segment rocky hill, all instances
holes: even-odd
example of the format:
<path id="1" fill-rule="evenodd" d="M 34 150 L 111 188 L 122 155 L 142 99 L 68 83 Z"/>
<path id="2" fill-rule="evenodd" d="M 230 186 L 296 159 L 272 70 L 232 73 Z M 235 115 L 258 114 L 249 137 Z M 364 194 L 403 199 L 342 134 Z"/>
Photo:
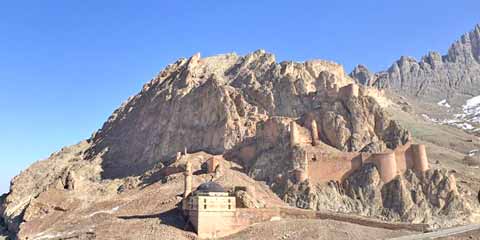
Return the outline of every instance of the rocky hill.
<path id="1" fill-rule="evenodd" d="M 215 154 L 221 154 L 255 135 L 256 123 L 266 119 L 270 116 L 280 116 L 294 118 L 301 116 L 319 104 L 319 99 L 315 99 L 315 93 L 326 88 L 326 84 L 336 84 L 341 87 L 354 81 L 345 75 L 340 65 L 324 61 L 308 61 L 304 63 L 284 62 L 276 64 L 274 55 L 261 51 L 257 51 L 243 57 L 232 54 L 220 55 L 201 59 L 199 53 L 188 59 L 181 59 L 170 65 L 153 80 L 144 86 L 143 90 L 120 107 L 91 139 L 93 145 L 87 152 L 87 158 L 101 157 L 103 164 L 103 177 L 108 178 L 116 178 L 140 174 L 158 162 L 165 163 L 178 152 L 186 148 L 190 151 L 202 150 Z"/>
<path id="2" fill-rule="evenodd" d="M 47 159 L 36 163 L 12 180 L 11 190 L 7 196 L 0 198 L 0 213 L 9 230 L 20 239 L 76 239 L 113 238 L 127 235 L 133 239 L 148 239 L 166 233 L 174 239 L 192 238 L 192 234 L 184 230 L 185 224 L 175 211 L 181 191 L 181 165 L 176 153 L 185 152 L 197 162 L 196 184 L 213 179 L 228 185 L 240 184 L 256 187 L 261 204 L 284 206 L 287 202 L 293 206 L 375 216 L 389 220 L 414 221 L 428 223 L 437 221 L 436 217 L 451 218 L 453 223 L 468 222 L 477 207 L 470 196 L 457 189 L 457 184 L 448 172 L 433 171 L 418 176 L 412 173 L 389 183 L 380 182 L 373 169 L 361 169 L 340 187 L 334 188 L 320 185 L 310 186 L 308 182 L 296 182 L 292 174 L 296 166 L 290 140 L 292 123 L 307 126 L 314 120 L 318 123 L 318 143 L 331 154 L 350 152 L 381 152 L 393 149 L 413 139 L 410 133 L 383 108 L 392 103 L 374 88 L 356 85 L 354 80 L 345 74 L 342 66 L 329 61 L 315 60 L 302 63 L 290 62 L 277 63 L 273 54 L 261 50 L 242 56 L 227 54 L 201 58 L 198 53 L 188 59 L 180 59 L 163 70 L 137 94 L 120 106 L 91 138 L 76 145 L 64 148 Z M 202 163 L 211 156 L 220 157 L 223 170 L 217 176 L 202 171 Z M 329 199 L 316 194 L 328 190 Z M 333 207 L 318 207 L 326 202 L 331 203 Z M 297 199 L 308 198 L 307 204 Z M 338 209 L 342 204 L 349 206 Z"/>
<path id="3" fill-rule="evenodd" d="M 350 75 L 360 83 L 365 85 L 391 89 L 402 95 L 419 97 L 425 100 L 430 101 L 438 102 L 444 99 L 451 99 L 451 102 L 461 102 L 465 99 L 480 95 L 480 25 L 477 25 L 474 30 L 464 35 L 450 47 L 447 54 L 442 56 L 439 52 L 430 52 L 419 61 L 413 58 L 404 56 L 390 66 L 388 70 L 375 73 L 370 72 L 365 66 L 360 65 L 355 68 Z"/>

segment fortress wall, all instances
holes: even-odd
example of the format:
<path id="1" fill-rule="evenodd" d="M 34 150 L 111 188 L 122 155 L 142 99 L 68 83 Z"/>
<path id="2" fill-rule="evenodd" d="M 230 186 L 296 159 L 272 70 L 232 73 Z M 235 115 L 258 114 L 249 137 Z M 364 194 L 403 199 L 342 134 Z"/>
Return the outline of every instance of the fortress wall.
<path id="1" fill-rule="evenodd" d="M 413 166 L 416 171 L 424 172 L 425 171 L 429 169 L 428 159 L 427 157 L 425 145 L 421 144 L 414 144 L 412 145 L 411 146 L 411 153 L 413 162 Z"/>
<path id="2" fill-rule="evenodd" d="M 394 152 L 388 152 L 386 153 L 376 153 L 372 154 L 371 159 L 370 161 L 374 163 L 376 165 L 379 172 L 381 178 L 383 182 L 388 182 L 394 178 L 398 175 L 396 158 Z"/>
<path id="3" fill-rule="evenodd" d="M 293 121 L 292 121 L 289 126 L 290 132 L 290 146 L 292 147 L 298 144 L 298 132 L 296 123 Z"/>
<path id="4" fill-rule="evenodd" d="M 208 173 L 214 173 L 218 165 L 219 165 L 219 161 L 217 157 L 213 156 L 207 160 L 207 165 Z"/>
<path id="5" fill-rule="evenodd" d="M 312 145 L 316 146 L 317 144 L 318 146 L 319 138 L 319 133 L 317 124 L 316 120 L 312 120 L 311 123 L 311 131 Z"/>
<path id="6" fill-rule="evenodd" d="M 424 171 L 428 169 L 428 161 L 424 145 L 417 145 L 409 143 L 399 147 L 394 151 L 390 151 L 382 153 L 378 153 L 340 152 L 335 152 L 331 153 L 325 152 L 322 148 L 309 146 L 304 148 L 308 158 L 308 167 L 306 177 L 311 181 L 315 183 L 326 182 L 331 180 L 340 181 L 366 163 L 371 163 L 375 164 L 379 172 L 382 181 L 388 182 L 394 178 L 399 174 L 403 173 L 408 169 L 414 169 L 417 171 Z M 306 178 L 299 172 L 297 176 L 302 179 Z"/>
<path id="7" fill-rule="evenodd" d="M 249 224 L 248 225 L 261 222 L 268 221 L 275 217 L 279 217 L 280 215 L 280 209 L 276 208 L 241 208 L 236 210 L 236 222 L 238 225 L 242 225 L 244 220 L 248 220 Z"/>
<path id="8" fill-rule="evenodd" d="M 396 166 L 398 172 L 403 172 L 407 170 L 408 169 L 406 159 L 407 159 L 406 156 L 405 152 L 401 151 L 395 151 L 394 154 L 395 158 Z"/>
<path id="9" fill-rule="evenodd" d="M 295 121 L 290 122 L 290 136 L 291 146 L 301 146 L 304 152 L 303 156 L 307 155 L 309 159 L 299 159 L 300 156 L 294 156 L 296 162 L 305 162 L 303 169 L 296 169 L 293 173 L 297 181 L 303 181 L 307 179 L 315 183 L 321 182 L 325 182 L 330 180 L 341 181 L 347 176 L 359 168 L 365 163 L 371 162 L 376 165 L 383 182 L 388 182 L 408 169 L 414 169 L 422 172 L 428 170 L 428 160 L 424 145 L 411 144 L 410 142 L 398 147 L 394 150 L 389 150 L 383 153 L 372 153 L 374 154 L 355 152 L 350 153 L 346 152 L 326 152 L 323 147 L 316 146 L 321 143 L 316 141 L 317 133 L 315 120 L 311 117 L 307 117 L 304 123 L 305 127 L 298 125 Z M 356 94 L 354 91 L 359 91 L 352 85 L 348 85 L 343 91 L 344 96 L 348 96 Z M 307 129 L 308 125 L 311 129 Z"/>
<path id="10" fill-rule="evenodd" d="M 359 95 L 359 89 L 358 85 L 352 83 L 340 88 L 339 91 L 339 95 L 341 98 L 358 97 Z"/>
<path id="11" fill-rule="evenodd" d="M 299 125 L 294 121 L 293 120 L 290 124 L 290 145 L 292 146 L 304 144 L 311 144 L 312 142 L 311 136 L 311 132 L 310 130 Z"/>
<path id="12" fill-rule="evenodd" d="M 385 96 L 385 92 L 383 89 L 379 89 L 372 87 L 361 86 L 359 89 L 359 95 L 362 96 L 369 96 L 374 98 L 382 107 L 386 107 L 390 105 L 391 103 L 391 101 L 387 98 Z"/>
<path id="13" fill-rule="evenodd" d="M 326 92 L 327 96 L 333 98 L 338 97 L 339 93 L 339 88 L 337 84 L 333 84 L 329 86 L 327 86 L 327 90 Z"/>
<path id="14" fill-rule="evenodd" d="M 312 152 L 308 153 L 309 157 L 308 177 L 311 181 L 316 183 L 330 181 L 328 180 L 342 181 L 345 176 L 362 166 L 362 158 L 361 154 L 357 153 L 344 153 L 340 154 L 336 153 L 327 153 L 319 151 L 320 152 Z"/>
<path id="15" fill-rule="evenodd" d="M 257 131 L 257 134 L 261 134 L 261 137 L 270 143 L 274 144 L 277 142 L 279 135 L 279 127 L 277 122 L 272 119 L 269 119 L 263 123 L 263 128 L 261 131 Z"/>
<path id="16" fill-rule="evenodd" d="M 353 80 L 347 77 L 346 78 L 345 72 L 343 66 L 337 63 L 329 61 L 323 60 L 311 60 L 306 62 L 305 63 L 306 67 L 309 72 L 311 72 L 314 78 L 318 78 L 319 74 L 323 71 L 329 72 L 329 73 L 333 74 L 336 78 L 338 83 L 342 86 L 350 82 L 353 82 Z"/>
<path id="17" fill-rule="evenodd" d="M 408 143 L 395 149 L 395 154 L 397 166 L 397 170 L 400 172 L 404 172 L 408 169 L 412 169 L 413 167 L 413 162 L 410 148 L 411 144 L 409 141 Z"/>

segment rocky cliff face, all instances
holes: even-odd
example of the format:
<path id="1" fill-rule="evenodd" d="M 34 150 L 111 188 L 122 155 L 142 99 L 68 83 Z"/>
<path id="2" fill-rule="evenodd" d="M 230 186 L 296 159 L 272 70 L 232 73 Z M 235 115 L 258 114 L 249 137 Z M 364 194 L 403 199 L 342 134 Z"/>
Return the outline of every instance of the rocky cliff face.
<path id="1" fill-rule="evenodd" d="M 193 152 L 201 150 L 216 154 L 227 151 L 255 136 L 256 123 L 272 116 L 298 118 L 327 102 L 316 94 L 325 91 L 327 86 L 336 84 L 338 88 L 354 81 L 345 75 L 341 66 L 334 63 L 319 60 L 302 63 L 286 62 L 276 63 L 274 55 L 261 51 L 257 51 L 243 57 L 232 54 L 222 55 L 201 59 L 198 54 L 188 59 L 181 59 L 164 70 L 153 80 L 144 86 L 143 90 L 119 108 L 92 138 L 92 145 L 87 152 L 87 159 L 102 158 L 103 178 L 116 178 L 140 174 L 155 164 L 168 162 L 179 151 L 186 149 Z M 352 149 L 346 142 L 352 136 L 364 136 L 355 132 L 363 131 L 355 116 L 351 118 L 348 109 L 356 112 L 354 105 L 344 107 L 341 101 L 327 107 L 332 111 L 326 125 L 349 131 L 345 139 L 339 142 L 331 142 L 338 148 Z M 375 104 L 366 103 L 368 108 L 374 108 Z M 341 113 L 344 119 L 337 119 L 337 113 Z M 368 136 L 367 143 L 374 136 Z M 350 117 L 355 123 L 349 122 Z"/>
<path id="2" fill-rule="evenodd" d="M 420 175 L 410 171 L 387 183 L 383 183 L 375 166 L 368 164 L 348 177 L 343 183 L 333 182 L 326 184 L 312 185 L 308 181 L 293 185 L 288 189 L 284 196 L 284 200 L 292 206 L 323 211 L 332 211 L 346 213 L 354 213 L 383 219 L 389 221 L 397 221 L 432 224 L 436 227 L 443 226 L 452 226 L 466 223 L 473 209 L 472 206 L 478 207 L 476 201 L 467 200 L 459 194 L 454 176 L 443 170 L 430 170 Z"/>
<path id="3" fill-rule="evenodd" d="M 419 61 L 409 57 L 402 57 L 397 61 L 386 71 L 373 74 L 364 66 L 360 65 L 356 67 L 350 75 L 360 83 L 381 88 L 385 88 L 392 89 L 404 95 L 420 97 L 428 100 L 437 101 L 448 98 L 465 98 L 480 95 L 480 25 L 477 25 L 473 31 L 464 35 L 449 48 L 448 54 L 443 56 L 436 52 L 431 52 Z"/>

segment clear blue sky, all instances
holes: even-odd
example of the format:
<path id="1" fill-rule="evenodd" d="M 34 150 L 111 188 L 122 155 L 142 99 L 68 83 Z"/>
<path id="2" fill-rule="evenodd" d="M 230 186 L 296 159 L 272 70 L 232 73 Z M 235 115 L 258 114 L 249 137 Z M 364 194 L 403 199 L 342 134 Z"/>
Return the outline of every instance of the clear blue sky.
<path id="1" fill-rule="evenodd" d="M 181 57 L 187 57 L 199 51 L 204 56 L 228 52 L 243 54 L 261 48 L 276 54 L 278 60 L 303 60 L 315 58 L 329 59 L 344 64 L 348 72 L 355 64 L 362 63 L 376 71 L 386 68 L 401 55 L 410 55 L 418 58 L 431 49 L 444 53 L 452 42 L 480 22 L 480 0 L 446 0 L 356 1 L 207 1 L 107 1 L 89 0 L 49 1 L 2 1 L 0 8 L 0 192 L 8 191 L 9 180 L 33 162 L 46 157 L 63 146 L 73 144 L 90 136 L 125 99 L 138 92 L 143 84 L 148 81 L 167 64 Z"/>

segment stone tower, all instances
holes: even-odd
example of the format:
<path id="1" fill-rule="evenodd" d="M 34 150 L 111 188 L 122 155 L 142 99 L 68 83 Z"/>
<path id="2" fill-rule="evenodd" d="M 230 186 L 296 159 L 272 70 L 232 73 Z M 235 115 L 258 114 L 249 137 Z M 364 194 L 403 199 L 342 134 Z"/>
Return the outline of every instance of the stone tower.
<path id="1" fill-rule="evenodd" d="M 184 176 L 185 176 L 184 187 L 184 198 L 185 198 L 191 193 L 192 189 L 192 165 L 190 160 L 188 159 L 186 164 Z"/>
<path id="2" fill-rule="evenodd" d="M 314 119 L 312 119 L 311 126 L 311 130 L 312 144 L 313 146 L 317 146 L 319 141 L 318 129 L 316 120 Z"/>
<path id="3" fill-rule="evenodd" d="M 295 121 L 291 121 L 293 122 L 290 122 L 290 143 L 291 147 L 292 147 L 298 144 L 298 130 Z"/>
<path id="4" fill-rule="evenodd" d="M 207 161 L 207 169 L 208 173 L 215 173 L 215 171 L 217 168 L 219 164 L 219 162 L 217 158 L 217 157 L 214 156 L 210 158 Z"/>
<path id="5" fill-rule="evenodd" d="M 412 148 L 413 156 L 414 169 L 417 171 L 422 172 L 427 171 L 429 168 L 428 158 L 427 155 L 425 145 L 421 144 L 414 144 L 410 147 Z"/>
<path id="6" fill-rule="evenodd" d="M 308 178 L 309 166 L 309 161 L 308 154 L 306 151 L 304 157 L 304 161 L 303 165 L 305 166 L 303 166 L 305 174 L 305 178 Z"/>
<path id="7" fill-rule="evenodd" d="M 398 175 L 396 161 L 395 153 L 393 152 L 386 152 L 382 153 L 374 153 L 372 156 L 374 162 L 379 170 L 380 177 L 383 182 L 385 183 L 389 182 L 393 179 Z"/>

